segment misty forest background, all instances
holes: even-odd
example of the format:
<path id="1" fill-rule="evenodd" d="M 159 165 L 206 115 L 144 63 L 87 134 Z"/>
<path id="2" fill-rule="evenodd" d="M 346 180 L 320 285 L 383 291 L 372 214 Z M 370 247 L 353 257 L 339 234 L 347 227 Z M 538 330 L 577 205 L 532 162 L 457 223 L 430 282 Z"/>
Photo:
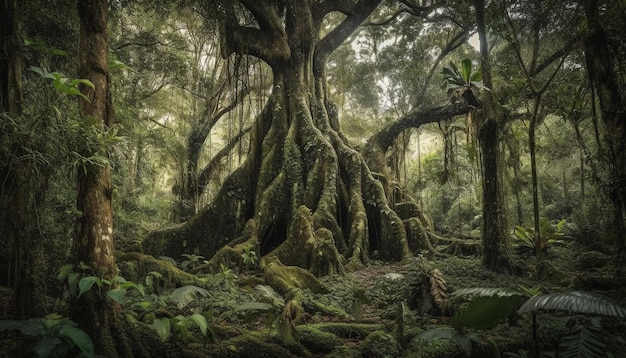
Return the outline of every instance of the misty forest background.
<path id="1" fill-rule="evenodd" d="M 0 16 L 0 339 L 13 356 L 160 356 L 283 356 L 486 356 L 502 352 L 517 357 L 549 352 L 558 356 L 620 356 L 625 343 L 626 223 L 626 2 L 618 0 L 476 1 L 399 0 L 307 1 L 274 0 L 98 1 L 2 1 Z M 540 333 L 533 322 L 545 308 L 550 312 Z"/>

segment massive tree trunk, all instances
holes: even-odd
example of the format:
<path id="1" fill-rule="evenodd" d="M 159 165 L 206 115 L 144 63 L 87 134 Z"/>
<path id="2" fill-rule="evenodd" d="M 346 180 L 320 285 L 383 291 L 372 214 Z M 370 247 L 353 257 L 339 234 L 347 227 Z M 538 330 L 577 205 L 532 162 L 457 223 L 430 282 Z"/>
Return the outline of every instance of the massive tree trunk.
<path id="1" fill-rule="evenodd" d="M 253 126 L 250 136 L 250 148 L 246 161 L 228 178 L 212 204 L 192 220 L 181 227 L 154 234 L 144 242 L 145 249 L 154 254 L 168 254 L 176 257 L 182 253 L 198 251 L 204 255 L 212 255 L 224 245 L 247 241 L 256 245 L 261 255 L 273 254 L 281 260 L 309 269 L 313 267 L 319 274 L 341 272 L 344 263 L 354 269 L 368 262 L 371 251 L 378 250 L 382 259 L 399 260 L 411 256 L 403 220 L 389 205 L 383 184 L 372 173 L 362 155 L 348 145 L 340 130 L 335 108 L 326 98 L 325 65 L 329 54 L 342 43 L 377 6 L 380 0 L 362 0 L 353 2 L 323 2 L 289 1 L 285 2 L 257 1 L 224 2 L 221 17 L 222 53 L 225 57 L 233 53 L 257 56 L 269 64 L 273 72 L 273 90 L 263 112 Z M 340 11 L 346 14 L 344 21 L 323 38 L 319 39 L 321 21 L 330 11 Z M 238 23 L 236 12 L 243 9 L 254 16 L 258 27 L 247 27 Z M 311 260 L 292 261 L 290 254 L 305 249 Z M 326 250 L 329 241 L 336 250 Z"/>
<path id="2" fill-rule="evenodd" d="M 497 103 L 493 95 L 493 84 L 491 78 L 491 74 L 485 17 L 485 0 L 474 0 L 477 16 L 477 26 L 480 42 L 481 66 L 484 85 L 492 90 L 484 93 L 483 103 L 484 107 L 479 113 L 480 117 L 479 128 L 477 134 L 481 152 L 482 178 L 483 184 L 483 224 L 482 229 L 483 251 L 483 262 L 485 266 L 495 271 L 513 272 L 518 270 L 512 259 L 511 248 L 505 208 L 503 181 L 500 171 L 501 167 L 501 152 L 499 148 L 499 143 L 501 135 L 501 121 L 497 109 Z"/>
<path id="3" fill-rule="evenodd" d="M 586 63 L 589 76 L 599 102 L 602 120 L 605 126 L 605 139 L 608 145 L 608 158 L 611 178 L 608 186 L 609 196 L 613 205 L 613 227 L 612 234 L 616 249 L 615 261 L 616 277 L 621 280 L 626 280 L 626 268 L 624 264 L 626 257 L 626 226 L 625 222 L 626 208 L 626 103 L 624 89 L 620 87 L 619 81 L 625 79 L 622 71 L 624 44 L 609 39 L 609 35 L 603 26 L 616 26 L 615 31 L 623 27 L 624 19 L 618 16 L 619 10 L 610 6 L 619 4 L 612 3 L 604 10 L 606 18 L 602 19 L 600 13 L 600 2 L 596 0 L 587 0 L 585 5 L 588 31 L 585 42 Z M 617 18 L 610 19 L 611 15 Z"/>

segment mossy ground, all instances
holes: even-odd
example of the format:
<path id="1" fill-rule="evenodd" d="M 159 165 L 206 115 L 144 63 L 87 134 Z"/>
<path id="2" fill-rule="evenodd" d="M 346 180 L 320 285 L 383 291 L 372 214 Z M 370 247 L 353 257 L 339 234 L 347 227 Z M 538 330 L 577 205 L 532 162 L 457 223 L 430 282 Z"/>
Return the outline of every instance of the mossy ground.
<path id="1" fill-rule="evenodd" d="M 173 357 L 439 357 L 465 357 L 464 353 L 452 342 L 447 340 L 425 341 L 415 340 L 417 334 L 428 329 L 447 326 L 451 317 L 418 313 L 414 311 L 404 312 L 402 319 L 398 319 L 400 305 L 408 299 L 427 270 L 437 268 L 442 272 L 450 292 L 460 288 L 481 287 L 498 287 L 519 290 L 523 288 L 540 288 L 544 293 L 580 289 L 592 289 L 579 277 L 598 272 L 595 263 L 591 273 L 583 273 L 584 268 L 576 264 L 577 250 L 572 247 L 555 248 L 542 258 L 569 279 L 563 280 L 537 279 L 537 273 L 530 270 L 525 275 L 515 276 L 486 270 L 477 256 L 451 256 L 429 260 L 421 257 L 390 263 L 372 261 L 368 267 L 342 276 L 324 277 L 319 281 L 328 289 L 317 293 L 302 289 L 304 313 L 296 322 L 290 322 L 283 309 L 289 298 L 287 293 L 273 295 L 254 287 L 259 283 L 265 283 L 260 269 L 244 268 L 197 276 L 196 285 L 206 289 L 207 295 L 193 294 L 184 301 L 172 294 L 178 285 L 169 282 L 156 293 L 148 285 L 145 298 L 131 291 L 120 315 L 134 323 L 135 328 L 150 344 L 150 352 L 160 352 Z M 529 349 L 532 342 L 531 317 L 521 316 L 513 322 L 504 322 L 493 330 L 481 332 L 494 341 L 502 353 Z M 195 313 L 201 313 L 206 319 L 210 328 L 205 336 L 192 319 L 182 323 L 186 329 L 178 329 L 163 341 L 151 327 L 155 318 L 189 317 Z M 540 345 L 549 350 L 565 329 L 566 314 L 539 314 Z M 612 338 L 608 349 L 616 357 L 620 357 L 619 343 L 624 341 L 625 321 L 604 322 Z M 3 332 L 0 341 L 19 357 L 29 348 L 20 346 L 20 342 L 32 345 L 32 340 L 24 339 L 14 333 Z M 626 306 L 626 290 L 616 288 L 598 292 L 615 299 Z M 489 357 L 491 352 L 488 348 L 474 345 L 474 357 Z M 528 267 L 535 267 L 538 260 L 532 256 L 519 255 Z M 280 302 L 281 295 L 285 302 Z"/>

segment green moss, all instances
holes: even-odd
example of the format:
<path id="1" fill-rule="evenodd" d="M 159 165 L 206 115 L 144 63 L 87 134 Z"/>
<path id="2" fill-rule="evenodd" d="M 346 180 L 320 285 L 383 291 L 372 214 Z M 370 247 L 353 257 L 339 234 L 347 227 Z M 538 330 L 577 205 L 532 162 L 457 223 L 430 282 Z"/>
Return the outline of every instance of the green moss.
<path id="1" fill-rule="evenodd" d="M 400 346 L 393 336 L 383 331 L 374 331 L 367 336 L 362 342 L 359 348 L 362 352 L 367 354 L 368 357 L 398 357 L 400 354 Z"/>
<path id="2" fill-rule="evenodd" d="M 383 329 L 382 325 L 373 324 L 351 323 L 321 323 L 308 326 L 312 328 L 324 332 L 331 333 L 338 337 L 356 339 L 362 339 L 366 337 L 371 333 L 375 331 Z"/>
<path id="3" fill-rule="evenodd" d="M 313 353 L 330 353 L 337 345 L 341 344 L 341 340 L 331 333 L 322 331 L 311 326 L 299 326 L 298 329 L 299 337 L 299 341 Z"/>

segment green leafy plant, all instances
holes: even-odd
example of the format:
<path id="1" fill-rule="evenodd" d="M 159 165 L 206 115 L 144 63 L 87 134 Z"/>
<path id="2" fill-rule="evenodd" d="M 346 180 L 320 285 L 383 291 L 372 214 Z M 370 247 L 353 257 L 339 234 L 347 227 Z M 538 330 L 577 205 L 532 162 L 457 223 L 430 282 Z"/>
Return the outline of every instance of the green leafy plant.
<path id="1" fill-rule="evenodd" d="M 532 228 L 525 228 L 518 225 L 514 226 L 514 235 L 521 250 L 526 250 L 537 254 L 546 252 L 551 247 L 558 245 L 568 245 L 568 242 L 564 239 L 568 238 L 563 231 L 567 219 L 560 220 L 557 224 L 551 224 L 547 218 L 540 218 L 540 233 L 537 235 Z"/>
<path id="2" fill-rule="evenodd" d="M 182 256 L 186 258 L 181 264 L 181 268 L 184 270 L 189 270 L 199 266 L 205 258 L 203 256 L 194 254 L 182 254 Z"/>
<path id="3" fill-rule="evenodd" d="M 148 287 L 153 289 L 154 293 L 158 294 L 159 292 L 159 283 L 162 283 L 162 277 L 163 277 L 161 273 L 155 271 L 151 271 L 146 275 L 145 280 L 146 287 Z"/>
<path id="4" fill-rule="evenodd" d="M 497 288 L 469 288 L 455 291 L 452 295 L 453 298 L 466 297 L 472 297 L 469 303 L 455 312 L 450 321 L 451 328 L 438 328 L 425 331 L 415 337 L 422 340 L 447 339 L 455 342 L 468 357 L 472 354 L 473 348 L 472 343 L 481 345 L 488 344 L 494 356 L 499 358 L 500 352 L 495 342 L 485 335 L 468 329 L 481 330 L 491 329 L 512 315 L 519 308 L 523 301 L 523 293 L 512 290 Z"/>
<path id="5" fill-rule="evenodd" d="M 161 341 L 165 342 L 171 337 L 175 337 L 180 340 L 187 341 L 190 335 L 189 328 L 194 325 L 197 326 L 204 337 L 208 337 L 211 342 L 215 341 L 215 335 L 213 330 L 208 323 L 206 317 L 198 312 L 189 316 L 177 315 L 176 317 L 168 318 L 156 318 L 153 322 L 151 326 L 157 333 Z"/>
<path id="6" fill-rule="evenodd" d="M 605 297 L 587 292 L 581 291 L 572 291 L 570 292 L 546 294 L 532 297 L 519 308 L 518 313 L 532 313 L 533 319 L 533 336 L 535 347 L 537 343 L 537 313 L 541 311 L 564 311 L 575 314 L 615 317 L 622 319 L 626 319 L 626 309 Z M 605 338 L 607 336 L 598 320 L 592 317 L 574 317 L 568 321 L 569 330 L 559 341 L 558 351 L 559 357 L 582 357 L 591 358 L 607 356 L 605 351 L 606 343 Z"/>
<path id="7" fill-rule="evenodd" d="M 78 86 L 83 85 L 95 89 L 95 85 L 90 81 L 86 79 L 72 79 L 64 77 L 58 72 L 48 72 L 47 69 L 34 66 L 30 66 L 30 70 L 38 74 L 43 78 L 51 80 L 53 86 L 58 93 L 70 96 L 76 96 L 80 97 L 86 101 L 91 102 L 80 90 Z"/>
<path id="8" fill-rule="evenodd" d="M 235 289 L 235 283 L 238 277 L 233 270 L 229 268 L 225 265 L 221 263 L 220 266 L 220 272 L 214 275 L 214 279 L 213 284 L 217 286 L 224 284 L 226 288 L 232 291 Z"/>
<path id="9" fill-rule="evenodd" d="M 210 296 L 210 292 L 205 289 L 197 286 L 191 285 L 187 285 L 178 288 L 173 291 L 170 295 L 170 299 L 174 301 L 179 309 L 182 310 L 189 306 L 192 302 L 196 302 L 196 307 L 204 307 L 200 300 Z"/>
<path id="10" fill-rule="evenodd" d="M 493 341 L 484 335 L 476 332 L 468 332 L 467 329 L 486 330 L 491 329 L 505 320 L 519 314 L 532 313 L 533 319 L 533 346 L 535 354 L 539 354 L 537 336 L 537 311 L 566 311 L 571 313 L 587 315 L 600 315 L 621 318 L 626 318 L 626 309 L 613 302 L 605 297 L 582 291 L 574 291 L 562 293 L 539 294 L 537 289 L 523 288 L 519 291 L 499 288 L 470 288 L 457 290 L 453 293 L 452 297 L 474 297 L 468 304 L 457 311 L 450 321 L 451 328 L 439 328 L 423 332 L 415 338 L 427 340 L 444 338 L 456 342 L 469 357 L 472 351 L 472 342 L 479 343 L 488 342 L 494 355 L 499 357 L 499 350 Z M 606 357 L 604 339 L 605 335 L 596 320 L 584 318 L 571 321 L 569 332 L 561 338 L 559 345 L 559 357 Z M 528 294 L 535 294 L 529 298 Z"/>
<path id="11" fill-rule="evenodd" d="M 275 291 L 271 286 L 263 285 L 257 285 L 255 288 L 255 292 L 260 295 L 261 301 L 256 301 L 246 302 L 234 308 L 234 312 L 245 312 L 247 320 L 253 320 L 261 316 L 265 318 L 264 321 L 265 326 L 269 329 L 269 333 L 271 333 L 275 323 L 276 323 L 284 328 L 287 323 L 282 317 L 281 313 L 286 304 L 284 298 Z M 287 332 L 289 329 L 279 329 L 278 332 Z"/>
<path id="12" fill-rule="evenodd" d="M 442 71 L 444 82 L 442 86 L 443 89 L 448 88 L 448 94 L 454 102 L 463 97 L 473 106 L 479 106 L 480 103 L 476 89 L 490 90 L 482 84 L 482 71 L 478 68 L 474 68 L 471 60 L 469 59 L 462 60 L 460 70 L 453 62 L 449 62 L 449 66 L 444 68 Z"/>
<path id="13" fill-rule="evenodd" d="M 101 297 L 105 296 L 111 299 L 117 303 L 122 304 L 126 293 L 128 289 L 136 289 L 142 296 L 146 296 L 142 286 L 131 281 L 127 281 L 123 277 L 119 276 L 114 277 L 112 280 L 109 280 L 95 276 L 87 276 L 80 279 L 79 284 L 79 290 L 78 297 L 92 289 L 95 284 Z"/>
<path id="14" fill-rule="evenodd" d="M 84 276 L 84 272 L 88 272 L 92 271 L 90 267 L 81 262 L 77 267 L 81 272 L 75 271 L 75 265 L 71 264 L 67 264 L 61 267 L 60 272 L 56 279 L 63 281 L 66 280 L 70 294 L 74 297 L 79 297 L 81 296 L 96 286 L 100 297 L 107 297 L 120 304 L 124 302 L 125 295 L 129 289 L 133 289 L 137 291 L 143 296 L 145 296 L 145 292 L 142 285 L 127 280 L 120 276 L 116 276 L 111 280 L 105 279 L 94 275 Z"/>
<path id="15" fill-rule="evenodd" d="M 243 265 L 248 269 L 258 266 L 259 260 L 259 259 L 255 250 L 254 252 L 254 246 L 252 245 L 247 245 L 243 247 L 243 252 L 241 253 L 242 261 Z"/>
<path id="16" fill-rule="evenodd" d="M 76 323 L 68 318 L 63 318 L 55 314 L 51 314 L 43 318 L 38 318 L 21 321 L 19 320 L 6 320 L 0 321 L 0 331 L 18 330 L 25 335 L 40 337 L 33 349 L 37 357 L 63 357 L 70 356 L 72 350 L 77 349 L 80 351 L 80 357 L 94 357 L 94 349 L 92 341 L 86 333 L 78 327 Z"/>

